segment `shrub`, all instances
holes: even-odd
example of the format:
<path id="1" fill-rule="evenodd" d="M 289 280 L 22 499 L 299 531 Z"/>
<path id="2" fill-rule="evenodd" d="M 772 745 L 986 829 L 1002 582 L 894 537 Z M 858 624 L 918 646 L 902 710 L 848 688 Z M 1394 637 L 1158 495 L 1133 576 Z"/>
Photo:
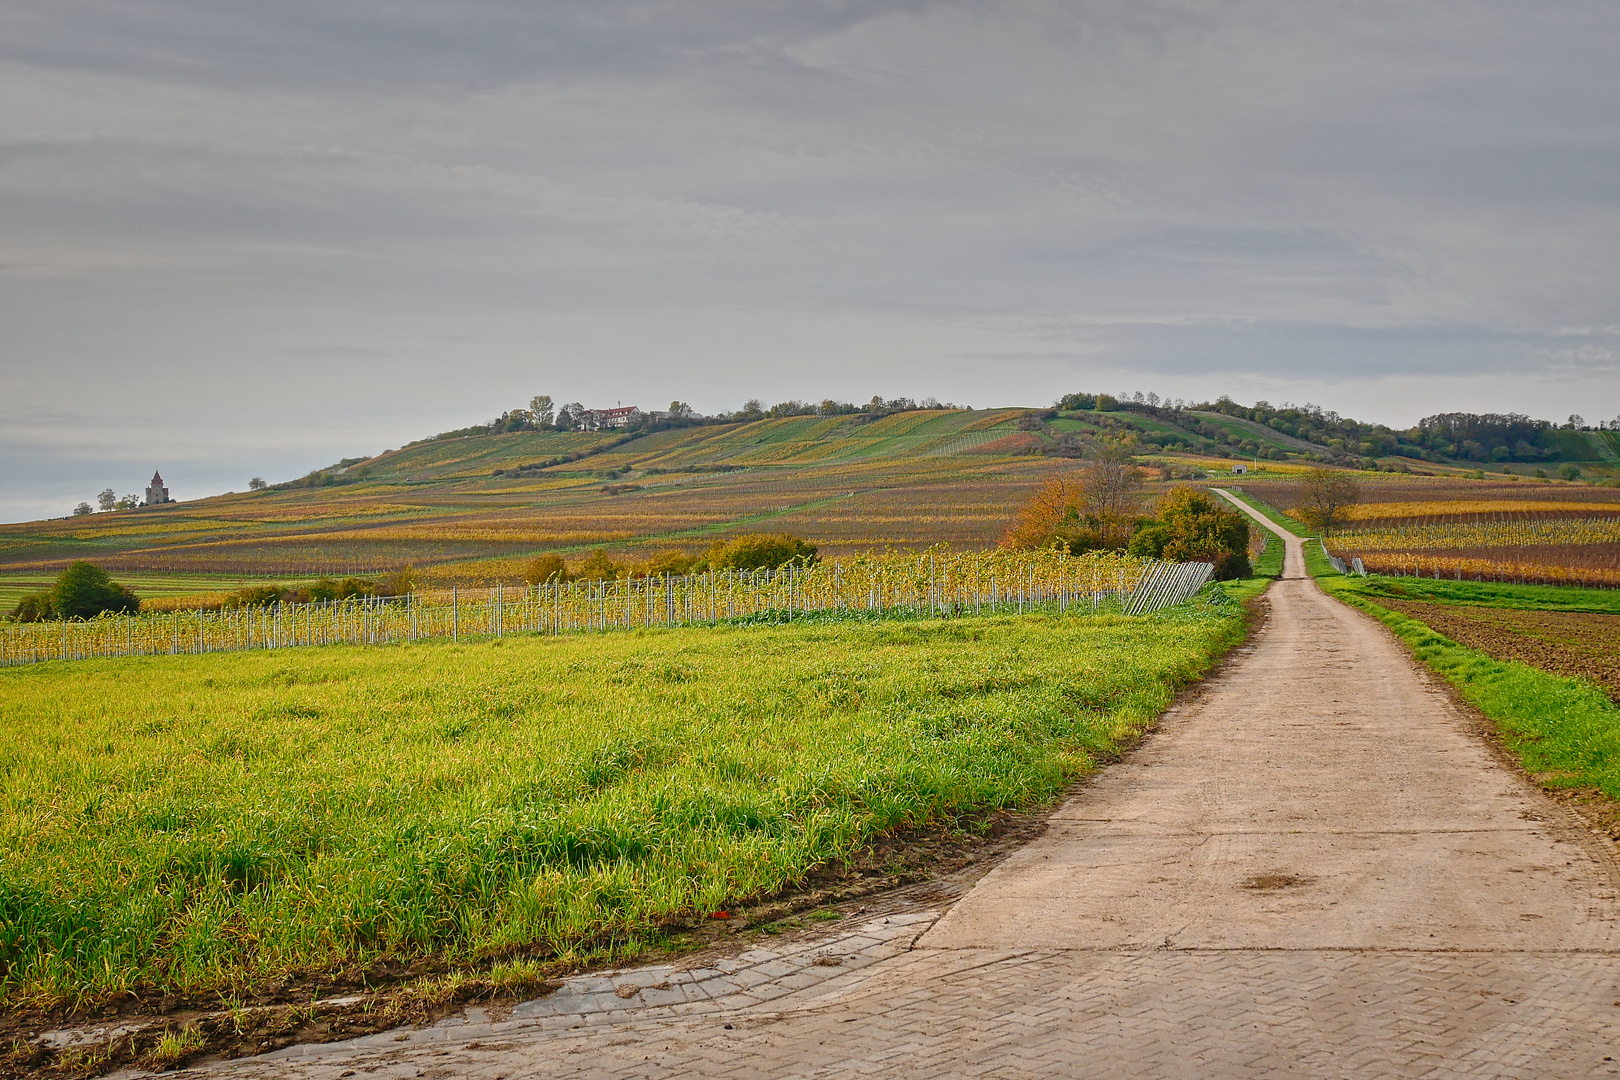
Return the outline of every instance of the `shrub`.
<path id="1" fill-rule="evenodd" d="M 569 580 L 568 570 L 564 559 L 555 553 L 545 553 L 527 562 L 524 571 L 524 582 L 529 585 L 558 583 Z"/>
<path id="2" fill-rule="evenodd" d="M 387 597 L 403 597 L 415 592 L 416 576 L 413 566 L 409 565 L 388 573 L 375 584 L 375 595 Z"/>
<path id="3" fill-rule="evenodd" d="M 711 546 L 702 562 L 711 569 L 742 569 L 746 570 L 777 569 L 788 566 L 808 566 L 815 562 L 817 549 L 815 545 L 789 534 L 750 533 L 738 536 L 728 541 L 718 542 Z"/>
<path id="4" fill-rule="evenodd" d="M 49 620 L 54 617 L 54 610 L 50 593 L 46 590 L 26 595 L 15 605 L 10 614 L 10 618 L 19 622 L 33 622 Z"/>
<path id="5" fill-rule="evenodd" d="M 614 580 L 627 575 L 627 567 L 609 556 L 606 551 L 599 549 L 593 551 L 582 560 L 571 575 L 577 579 L 589 581 Z"/>
<path id="6" fill-rule="evenodd" d="M 321 578 L 307 589 L 307 600 L 313 602 L 343 600 L 376 595 L 376 587 L 370 583 L 354 577 L 347 577 L 335 582 L 328 578 Z"/>
<path id="7" fill-rule="evenodd" d="M 1246 552 L 1224 552 L 1214 560 L 1213 579 L 1219 581 L 1242 579 L 1252 576 L 1253 568 Z"/>
<path id="8" fill-rule="evenodd" d="M 55 617 L 88 619 L 105 612 L 118 613 L 135 613 L 139 607 L 139 600 L 130 590 L 114 582 L 106 571 L 88 562 L 75 561 L 57 577 L 50 594 L 51 605 Z"/>
<path id="9" fill-rule="evenodd" d="M 285 597 L 284 589 L 274 586 L 250 586 L 239 590 L 229 595 L 223 605 L 228 608 L 255 607 L 269 606 L 282 601 Z"/>
<path id="10" fill-rule="evenodd" d="M 679 576 L 688 573 L 698 561 L 697 557 L 676 549 L 669 549 L 653 555 L 645 566 L 645 573 L 649 576 L 662 576 L 666 574 Z"/>

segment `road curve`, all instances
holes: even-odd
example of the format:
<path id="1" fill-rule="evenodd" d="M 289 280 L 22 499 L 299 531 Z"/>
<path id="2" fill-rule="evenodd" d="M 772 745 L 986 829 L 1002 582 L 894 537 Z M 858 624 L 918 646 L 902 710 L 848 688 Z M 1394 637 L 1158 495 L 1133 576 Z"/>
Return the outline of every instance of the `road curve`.
<path id="1" fill-rule="evenodd" d="M 1047 832 L 1002 863 L 936 920 L 924 920 L 881 960 L 765 1002 L 736 995 L 674 1009 L 488 1020 L 279 1053 L 201 1070 L 216 1077 L 397 1077 L 932 1076 L 1197 1077 L 1620 1076 L 1620 907 L 1613 853 L 1503 763 L 1444 692 L 1379 624 L 1325 596 L 1304 572 L 1300 541 L 1283 533 L 1286 574 L 1267 591 L 1267 622 L 1224 668 L 1167 715 L 1155 733 L 1123 762 L 1107 769 L 1054 812 Z"/>

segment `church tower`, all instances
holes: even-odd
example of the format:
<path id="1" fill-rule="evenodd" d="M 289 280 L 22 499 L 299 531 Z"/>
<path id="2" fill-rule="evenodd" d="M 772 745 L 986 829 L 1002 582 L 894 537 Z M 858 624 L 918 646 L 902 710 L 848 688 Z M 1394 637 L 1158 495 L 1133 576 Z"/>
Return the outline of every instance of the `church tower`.
<path id="1" fill-rule="evenodd" d="M 169 491 L 164 485 L 160 474 L 156 470 L 151 482 L 146 491 L 145 501 L 147 505 L 156 505 L 170 502 Z"/>

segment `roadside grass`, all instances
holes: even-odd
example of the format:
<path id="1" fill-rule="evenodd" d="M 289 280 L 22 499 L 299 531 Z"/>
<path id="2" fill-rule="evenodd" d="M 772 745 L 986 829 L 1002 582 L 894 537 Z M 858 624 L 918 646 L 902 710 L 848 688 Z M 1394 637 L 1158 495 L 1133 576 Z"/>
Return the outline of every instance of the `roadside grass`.
<path id="1" fill-rule="evenodd" d="M 1307 573 L 1318 579 L 1343 577 L 1332 566 L 1328 559 L 1325 547 L 1319 539 L 1307 539 L 1302 546 Z"/>
<path id="2" fill-rule="evenodd" d="M 1620 800 L 1620 711 L 1601 686 L 1589 680 L 1554 674 L 1516 661 L 1500 660 L 1451 640 L 1420 621 L 1378 604 L 1379 597 L 1398 597 L 1435 602 L 1600 613 L 1620 612 L 1620 592 L 1596 589 L 1341 575 L 1329 565 L 1320 541 L 1308 540 L 1304 546 L 1307 569 L 1325 592 L 1369 614 L 1390 628 L 1422 661 L 1452 684 L 1460 695 L 1493 722 L 1527 773 L 1548 789 L 1595 789 L 1611 800 Z M 1304 528 L 1255 498 L 1242 496 L 1249 504 L 1298 535 L 1306 535 Z"/>
<path id="3" fill-rule="evenodd" d="M 1245 600 L 1268 584 L 1260 578 L 1220 585 L 1208 599 L 1140 618 L 1037 615 L 887 622 L 638 631 L 577 638 L 507 637 L 501 640 L 50 663 L 0 672 L 0 776 L 0 991 L 11 1008 L 84 1006 L 126 993 L 239 993 L 312 973 L 431 960 L 442 971 L 625 960 L 659 943 L 666 926 L 790 888 L 891 832 L 936 825 L 968 828 L 996 809 L 1039 804 L 1134 740 L 1176 694 L 1246 633 Z"/>
<path id="4" fill-rule="evenodd" d="M 1285 553 L 1285 546 L 1282 540 L 1274 535 L 1266 535 L 1264 548 L 1254 563 L 1254 576 L 1258 578 L 1275 579 L 1282 576 Z"/>
<path id="5" fill-rule="evenodd" d="M 1599 614 L 1620 614 L 1620 590 L 1561 586 L 1532 585 L 1370 575 L 1361 586 L 1363 593 L 1372 597 L 1384 596 L 1410 600 L 1465 606 L 1484 606 L 1509 609 L 1557 611 Z"/>

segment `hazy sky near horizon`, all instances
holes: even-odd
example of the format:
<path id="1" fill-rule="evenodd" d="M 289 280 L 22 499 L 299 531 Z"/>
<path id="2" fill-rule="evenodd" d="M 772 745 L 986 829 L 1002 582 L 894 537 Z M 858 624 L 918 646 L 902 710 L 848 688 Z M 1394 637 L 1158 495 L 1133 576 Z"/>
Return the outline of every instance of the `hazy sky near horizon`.
<path id="1" fill-rule="evenodd" d="M 0 521 L 58 515 L 107 486 L 136 492 L 158 467 L 180 499 L 237 489 L 494 416 L 540 392 L 589 404 L 689 402 L 705 413 L 763 400 L 932 396 L 971 405 L 1046 404 L 1071 389 L 1307 402 L 1396 426 L 1452 409 L 1615 418 L 1620 398 L 1620 4 L 1591 2 L 841 3 L 188 0 L 0 0 Z"/>

